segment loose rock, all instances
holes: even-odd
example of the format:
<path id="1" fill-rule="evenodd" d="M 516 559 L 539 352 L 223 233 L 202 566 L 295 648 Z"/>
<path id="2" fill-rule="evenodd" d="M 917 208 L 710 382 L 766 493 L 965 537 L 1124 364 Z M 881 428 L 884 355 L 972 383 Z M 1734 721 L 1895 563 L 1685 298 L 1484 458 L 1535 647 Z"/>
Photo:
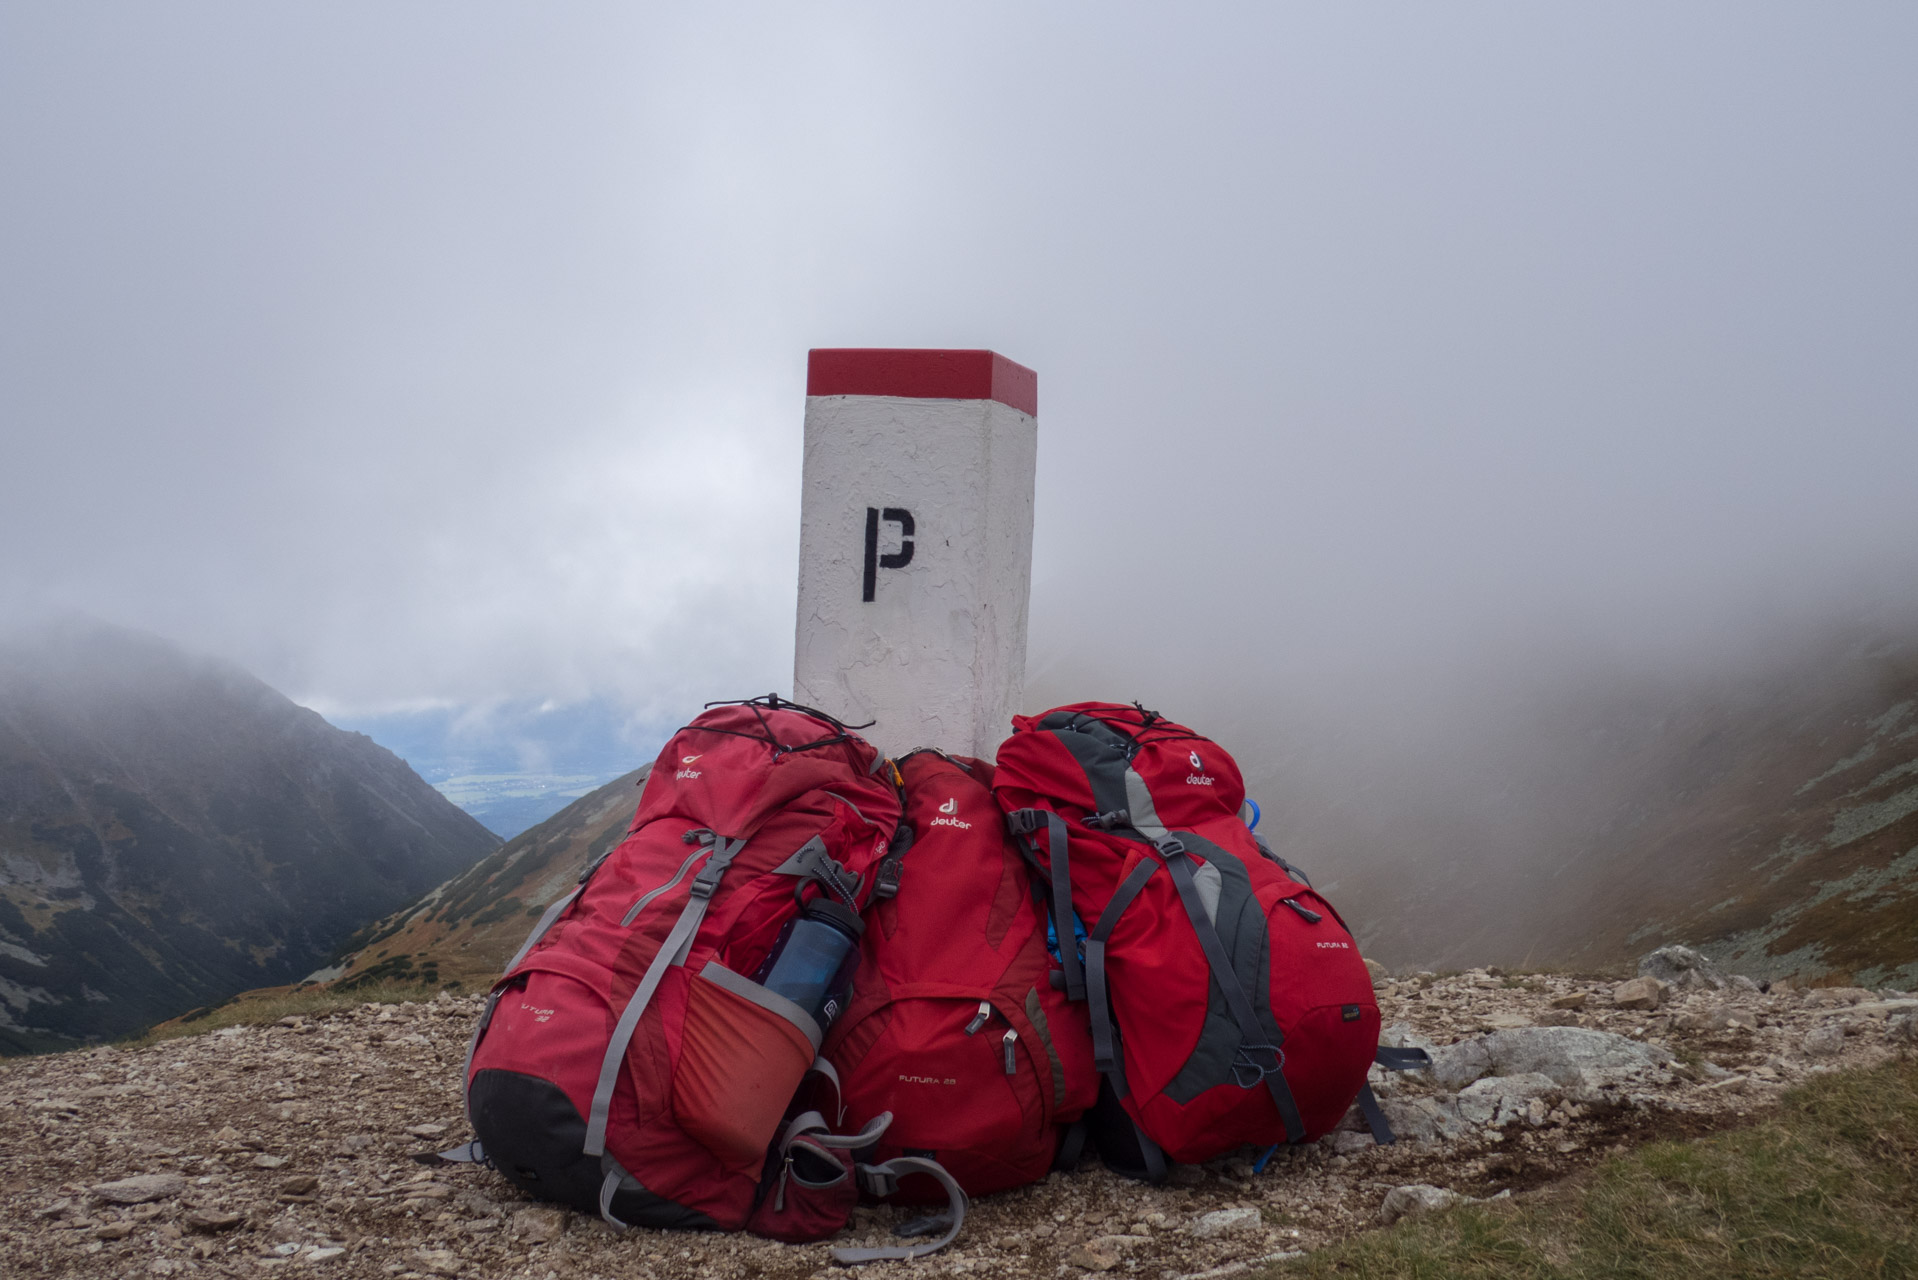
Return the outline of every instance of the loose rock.
<path id="1" fill-rule="evenodd" d="M 1640 959 L 1637 970 L 1640 977 L 1649 977 L 1666 984 L 1688 987 L 1695 986 L 1723 989 L 1729 984 L 1709 958 L 1694 950 L 1680 945 L 1669 945 L 1654 950 Z"/>
<path id="2" fill-rule="evenodd" d="M 563 1209 L 547 1207 L 535 1207 L 518 1210 L 511 1218 L 511 1228 L 527 1243 L 547 1243 L 557 1239 L 564 1233 L 569 1215 Z"/>
<path id="3" fill-rule="evenodd" d="M 1456 1192 L 1427 1184 L 1413 1184 L 1394 1188 L 1386 1194 L 1379 1211 L 1379 1220 L 1386 1226 L 1406 1217 L 1413 1216 L 1448 1207 L 1465 1199 Z"/>
<path id="4" fill-rule="evenodd" d="M 1200 1216 L 1191 1228 L 1191 1233 L 1202 1239 L 1213 1239 L 1258 1234 L 1262 1229 L 1262 1220 L 1258 1209 L 1237 1208 L 1213 1211 Z"/>
<path id="5" fill-rule="evenodd" d="M 114 1203 L 130 1205 L 141 1204 L 177 1196 L 186 1189 L 185 1179 L 176 1174 L 148 1174 L 96 1185 L 91 1188 L 94 1195 Z"/>
<path id="6" fill-rule="evenodd" d="M 457 1254 L 447 1249 L 421 1249 L 413 1252 L 409 1257 L 419 1268 L 433 1274 L 445 1276 L 456 1276 L 461 1268 L 461 1262 Z"/>
<path id="7" fill-rule="evenodd" d="M 1099 1247 L 1095 1241 L 1073 1247 L 1068 1253 L 1065 1259 L 1068 1265 L 1088 1271 L 1108 1271 L 1118 1266 L 1121 1259 L 1117 1250 Z"/>
<path id="8" fill-rule="evenodd" d="M 1835 1024 L 1827 1024 L 1813 1029 L 1803 1038 L 1802 1047 L 1807 1054 L 1822 1057 L 1833 1056 L 1843 1051 L 1845 1037 L 1843 1029 Z"/>
<path id="9" fill-rule="evenodd" d="M 1615 1007 L 1628 1010 L 1654 1010 L 1659 1006 L 1663 985 L 1657 978 L 1639 977 L 1620 984 L 1612 990 L 1611 1000 Z"/>

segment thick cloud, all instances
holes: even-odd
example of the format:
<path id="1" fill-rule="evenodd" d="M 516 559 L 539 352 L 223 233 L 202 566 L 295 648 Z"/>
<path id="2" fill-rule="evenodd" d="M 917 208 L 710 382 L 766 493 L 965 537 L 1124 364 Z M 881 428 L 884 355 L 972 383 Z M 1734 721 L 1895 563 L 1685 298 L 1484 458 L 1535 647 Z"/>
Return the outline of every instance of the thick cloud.
<path id="1" fill-rule="evenodd" d="M 1911 594 L 1918 467 L 1918 180 L 1912 10 L 1742 5 L 1223 7 L 1087 6 L 661 9 L 461 5 L 10 5 L 0 16 L 0 607 L 22 615 L 75 606 L 222 653 L 296 696 L 339 707 L 605 695 L 648 715 L 789 682 L 804 351 L 814 345 L 993 346 L 1041 372 L 1034 666 L 1047 692 L 1176 692 L 1222 710 L 1280 687 L 1368 688 L 1449 678 L 1462 655 L 1544 648 L 1691 654 L 1817 613 Z"/>

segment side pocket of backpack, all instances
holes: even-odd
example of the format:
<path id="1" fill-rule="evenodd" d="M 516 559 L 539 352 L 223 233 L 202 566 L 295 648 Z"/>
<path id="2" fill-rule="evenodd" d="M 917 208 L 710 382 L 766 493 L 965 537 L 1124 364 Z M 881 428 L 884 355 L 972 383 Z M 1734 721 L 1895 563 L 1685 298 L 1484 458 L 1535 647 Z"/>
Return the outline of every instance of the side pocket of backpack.
<path id="1" fill-rule="evenodd" d="M 694 976 L 689 986 L 680 1055 L 673 1072 L 672 1109 L 676 1123 L 729 1167 L 741 1172 L 760 1168 L 790 1103 L 816 1056 L 821 1037 L 817 1023 L 796 1004 L 713 961 Z"/>

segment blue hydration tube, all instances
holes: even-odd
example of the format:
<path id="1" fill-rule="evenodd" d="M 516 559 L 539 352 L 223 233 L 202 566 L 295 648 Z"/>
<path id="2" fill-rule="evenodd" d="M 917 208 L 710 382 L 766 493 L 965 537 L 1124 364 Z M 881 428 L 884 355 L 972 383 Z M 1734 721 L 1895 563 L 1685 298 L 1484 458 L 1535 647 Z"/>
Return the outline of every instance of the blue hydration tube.
<path id="1" fill-rule="evenodd" d="M 1251 818 L 1245 822 L 1249 829 L 1256 830 L 1261 817 L 1261 810 L 1257 802 L 1247 798 L 1243 805 L 1251 810 Z M 1242 820 L 1245 820 L 1242 809 L 1241 814 Z"/>

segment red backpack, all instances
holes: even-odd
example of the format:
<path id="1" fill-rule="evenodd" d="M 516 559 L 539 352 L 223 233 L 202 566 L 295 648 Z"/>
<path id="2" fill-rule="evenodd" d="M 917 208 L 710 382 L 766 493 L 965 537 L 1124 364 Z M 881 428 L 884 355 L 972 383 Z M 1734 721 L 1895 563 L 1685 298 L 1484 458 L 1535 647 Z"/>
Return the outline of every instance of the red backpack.
<path id="1" fill-rule="evenodd" d="M 1062 1127 L 1078 1119 L 1098 1094 L 1085 1009 L 1054 989 L 1044 906 L 991 793 L 992 766 L 923 749 L 899 760 L 906 801 L 900 844 L 903 860 L 881 870 L 879 899 L 869 910 L 854 998 L 828 1038 L 824 1055 L 836 1067 L 848 1126 L 862 1126 L 888 1111 L 894 1118 L 876 1149 L 881 1156 L 934 1157 L 971 1196 L 1037 1182 L 1052 1168 Z M 944 1190 L 914 1178 L 903 1185 L 899 1200 L 947 1198 Z"/>
<path id="2" fill-rule="evenodd" d="M 805 1008 L 751 980 L 803 905 L 829 898 L 854 913 L 863 909 L 900 814 L 898 796 L 873 747 L 824 714 L 771 697 L 711 708 L 670 740 L 648 780 L 629 836 L 582 875 L 579 888 L 549 909 L 488 999 L 466 1070 L 468 1110 L 483 1158 L 529 1194 L 600 1214 L 615 1225 L 739 1229 L 749 1221 L 767 1234 L 836 1230 L 820 1209 L 847 1210 L 837 1149 L 806 1116 L 782 1129 L 795 1094 L 815 1061 L 823 1030 Z"/>
<path id="3" fill-rule="evenodd" d="M 1070 949 L 1064 957 L 1069 992 L 1089 1004 L 1095 1063 L 1107 1082 L 1099 1115 L 1124 1113 L 1130 1134 L 1097 1133 L 1108 1164 L 1158 1180 L 1166 1159 L 1202 1162 L 1249 1143 L 1311 1142 L 1334 1128 L 1361 1095 L 1377 1046 L 1380 1021 L 1369 975 L 1351 935 L 1331 906 L 1254 836 L 1239 816 L 1245 793 L 1235 761 L 1212 741 L 1136 705 L 1084 703 L 1014 720 L 1014 734 L 999 748 L 994 794 L 1048 880 L 1059 937 L 1073 936 L 1075 915 L 1087 930 L 1082 969 Z"/>

